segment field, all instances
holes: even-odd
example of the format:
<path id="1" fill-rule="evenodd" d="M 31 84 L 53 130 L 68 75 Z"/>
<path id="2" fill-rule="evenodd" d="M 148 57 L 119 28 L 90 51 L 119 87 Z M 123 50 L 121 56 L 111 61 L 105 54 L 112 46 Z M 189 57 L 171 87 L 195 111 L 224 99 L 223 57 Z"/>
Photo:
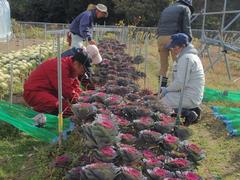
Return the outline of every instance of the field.
<path id="1" fill-rule="evenodd" d="M 13 127 L 3 123 L 0 123 L 0 175 L 0 179 L 57 179 L 62 175 L 61 172 L 54 169 L 49 168 L 50 162 L 55 155 L 67 152 L 74 157 L 83 152 L 83 145 L 79 139 L 76 139 L 76 135 L 72 134 L 67 142 L 60 149 L 55 146 L 39 142 L 25 135 L 17 130 Z M 224 179 L 235 180 L 240 179 L 239 167 L 240 165 L 240 154 L 240 139 L 235 137 L 233 138 L 229 137 L 223 124 L 219 121 L 215 119 L 211 113 L 210 106 L 215 105 L 233 106 L 234 105 L 229 104 L 220 103 L 203 103 L 203 112 L 201 121 L 197 124 L 190 127 L 192 133 L 191 140 L 202 147 L 206 153 L 206 159 L 203 161 L 198 170 L 201 175 L 207 179 Z M 228 80 L 224 64 L 221 61 L 215 68 L 214 72 L 209 72 L 206 76 L 206 86 L 208 87 L 225 90 L 240 90 L 239 82 L 234 83 L 234 82 Z M 149 50 L 149 56 L 147 60 L 147 82 L 146 87 L 154 91 L 157 91 L 157 79 L 159 63 L 158 58 L 157 46 L 155 41 L 150 43 Z M 240 63 L 235 63 L 231 63 L 231 68 L 234 79 L 238 78 L 239 74 Z M 208 63 L 207 59 L 203 59 L 204 66 Z M 138 66 L 139 69 L 144 70 L 143 66 Z M 142 80 L 139 84 L 144 85 Z M 236 58 L 235 56 L 231 56 L 231 58 Z M 239 104 L 234 106 L 239 106 Z"/>

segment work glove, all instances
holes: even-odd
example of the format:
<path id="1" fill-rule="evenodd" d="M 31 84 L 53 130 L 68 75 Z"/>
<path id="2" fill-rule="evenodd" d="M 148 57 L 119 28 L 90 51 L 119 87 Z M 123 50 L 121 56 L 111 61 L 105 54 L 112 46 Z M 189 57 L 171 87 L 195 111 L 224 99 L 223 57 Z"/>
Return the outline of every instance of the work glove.
<path id="1" fill-rule="evenodd" d="M 95 88 L 95 86 L 91 80 L 91 77 L 90 77 L 86 74 L 78 78 L 79 79 L 81 84 L 85 90 L 94 90 Z"/>
<path id="2" fill-rule="evenodd" d="M 84 90 L 95 90 L 95 85 L 89 80 L 85 79 L 85 80 L 81 82 L 82 86 L 86 89 Z"/>
<path id="3" fill-rule="evenodd" d="M 165 87 L 161 87 L 161 97 L 164 97 L 168 92 L 167 88 Z"/>

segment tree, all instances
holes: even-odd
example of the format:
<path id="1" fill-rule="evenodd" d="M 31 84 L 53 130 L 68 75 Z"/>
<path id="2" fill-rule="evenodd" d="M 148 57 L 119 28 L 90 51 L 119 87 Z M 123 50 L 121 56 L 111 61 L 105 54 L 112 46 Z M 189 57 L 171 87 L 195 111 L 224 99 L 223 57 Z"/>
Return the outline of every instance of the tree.
<path id="1" fill-rule="evenodd" d="M 26 12 L 25 10 L 27 17 L 25 17 L 26 19 L 29 15 L 31 17 L 31 21 L 35 21 L 37 22 L 42 21 L 46 21 L 48 20 L 46 14 L 48 13 L 46 1 L 44 0 L 30 0 L 26 6 Z"/>
<path id="2" fill-rule="evenodd" d="M 16 19 L 19 20 L 24 20 L 26 16 L 26 9 L 27 5 L 29 2 L 29 0 L 17 0 L 19 1 L 13 0 L 8 0 L 10 5 L 11 11 L 11 16 Z"/>
<path id="3" fill-rule="evenodd" d="M 47 20 L 50 22 L 62 23 L 66 22 L 66 10 L 65 10 L 67 6 L 67 4 L 65 0 L 49 0 L 47 4 L 48 4 L 48 9 L 47 7 L 48 13 L 44 16 L 47 16 Z"/>
<path id="4" fill-rule="evenodd" d="M 122 14 L 126 24 L 129 24 L 145 26 L 156 26 L 158 22 L 160 14 L 160 12 L 172 1 L 168 0 L 120 0 L 113 0 L 113 1 L 115 5 L 116 13 Z"/>

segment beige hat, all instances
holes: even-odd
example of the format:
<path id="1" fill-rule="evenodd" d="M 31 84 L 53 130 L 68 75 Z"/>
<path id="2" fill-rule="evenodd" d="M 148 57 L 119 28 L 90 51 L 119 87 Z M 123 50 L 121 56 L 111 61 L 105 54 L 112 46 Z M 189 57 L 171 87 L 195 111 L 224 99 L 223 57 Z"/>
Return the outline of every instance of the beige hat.
<path id="1" fill-rule="evenodd" d="M 108 17 L 108 10 L 107 6 L 106 6 L 103 4 L 97 4 L 96 6 L 96 10 L 97 9 L 101 12 L 106 13 L 105 17 Z"/>
<path id="2" fill-rule="evenodd" d="M 99 52 L 99 50 L 97 46 L 95 45 L 88 45 L 86 48 L 86 50 L 88 54 L 92 60 L 92 64 L 98 64 L 102 62 L 102 58 Z"/>

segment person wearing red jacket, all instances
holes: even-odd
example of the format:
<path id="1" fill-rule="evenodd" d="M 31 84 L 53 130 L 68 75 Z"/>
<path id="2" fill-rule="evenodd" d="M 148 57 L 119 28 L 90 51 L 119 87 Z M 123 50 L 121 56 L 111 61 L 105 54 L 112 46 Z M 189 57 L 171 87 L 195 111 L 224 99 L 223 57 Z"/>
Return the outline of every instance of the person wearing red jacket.
<path id="1" fill-rule="evenodd" d="M 81 49 L 87 53 L 89 55 L 91 64 L 96 65 L 102 62 L 102 58 L 98 48 L 96 45 L 89 45 L 86 47 L 83 46 Z M 90 69 L 89 69 L 90 71 L 86 73 L 82 76 L 80 76 L 78 77 L 80 81 L 82 89 L 85 90 L 95 90 L 95 86 L 92 81 L 91 78 L 93 71 Z M 74 48 L 76 47 L 69 49 L 65 51 L 61 54 L 61 57 L 64 57 L 73 56 L 78 48 Z"/>
<path id="2" fill-rule="evenodd" d="M 33 107 L 34 110 L 41 113 L 45 113 L 57 115 L 58 111 L 58 79 L 57 62 L 57 58 L 52 58 L 54 59 L 49 59 L 44 62 L 40 65 L 31 73 L 29 77 L 26 81 L 24 85 L 24 99 L 29 106 Z M 79 49 L 73 56 L 67 57 L 62 58 L 62 85 L 63 107 L 64 115 L 67 116 L 72 114 L 70 107 L 70 103 L 76 103 L 79 96 L 82 91 L 80 88 L 80 83 L 77 76 L 83 76 L 88 70 L 90 66 L 90 59 L 87 53 Z"/>

